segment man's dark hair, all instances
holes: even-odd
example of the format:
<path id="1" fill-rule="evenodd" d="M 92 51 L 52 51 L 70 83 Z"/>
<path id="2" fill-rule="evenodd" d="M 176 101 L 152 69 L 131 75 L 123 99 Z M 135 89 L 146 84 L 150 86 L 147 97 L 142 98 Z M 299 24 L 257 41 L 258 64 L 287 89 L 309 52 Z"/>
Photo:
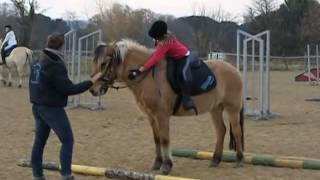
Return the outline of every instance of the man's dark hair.
<path id="1" fill-rule="evenodd" d="M 47 47 L 53 49 L 58 50 L 62 48 L 65 42 L 64 39 L 64 35 L 60 33 L 54 33 L 50 35 L 49 34 L 47 41 Z"/>

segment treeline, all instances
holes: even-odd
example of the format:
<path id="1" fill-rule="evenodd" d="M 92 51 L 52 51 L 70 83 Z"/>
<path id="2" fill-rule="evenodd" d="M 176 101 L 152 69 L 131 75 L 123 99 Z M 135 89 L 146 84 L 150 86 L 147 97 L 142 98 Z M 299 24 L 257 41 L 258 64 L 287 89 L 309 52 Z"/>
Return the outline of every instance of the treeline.
<path id="1" fill-rule="evenodd" d="M 23 14 L 19 13 L 19 7 L 14 3 L 10 4 L 0 3 L 0 26 L 6 24 L 10 24 L 14 26 L 21 44 L 37 49 L 43 47 L 46 38 L 48 34 L 56 31 L 63 32 L 67 32 L 70 28 L 70 24 L 73 28 L 81 29 L 79 35 L 85 34 L 98 29 L 103 29 L 103 39 L 108 42 L 115 41 L 125 38 L 132 38 L 149 47 L 153 47 L 153 40 L 147 36 L 148 29 L 153 21 L 160 19 L 167 21 L 171 32 L 184 42 L 191 49 L 198 52 L 201 55 L 205 55 L 210 51 L 236 52 L 236 30 L 242 29 L 251 33 L 257 33 L 266 30 L 271 30 L 271 50 L 273 55 L 285 56 L 294 55 L 302 55 L 305 50 L 305 45 L 309 43 L 320 43 L 320 5 L 318 1 L 314 0 L 285 0 L 279 7 L 276 0 L 253 0 L 252 5 L 247 11 L 244 16 L 245 22 L 240 25 L 234 22 L 234 18 L 229 16 L 221 10 L 209 13 L 209 10 L 202 9 L 197 12 L 195 11 L 193 16 L 178 18 L 168 15 L 157 14 L 147 9 L 140 9 L 136 10 L 132 9 L 128 6 L 115 3 L 108 7 L 103 6 L 99 7 L 99 12 L 90 19 L 86 28 L 82 29 L 76 25 L 74 16 L 71 22 L 60 19 L 53 20 L 43 15 L 36 13 L 38 8 L 36 0 L 29 1 L 29 5 L 22 0 L 11 0 L 12 2 L 17 1 L 21 1 L 26 5 L 22 7 L 29 13 Z M 28 23 L 32 25 L 31 31 L 29 35 L 25 28 Z M 30 36 L 30 41 L 26 41 L 25 36 Z"/>
<path id="2" fill-rule="evenodd" d="M 109 8 L 103 9 L 100 13 L 91 18 L 88 29 L 92 30 L 99 28 L 103 29 L 103 36 L 106 41 L 116 41 L 125 37 L 134 39 L 141 43 L 150 47 L 153 43 L 152 39 L 147 36 L 147 33 L 151 23 L 158 19 L 162 19 L 167 22 L 171 32 L 177 36 L 182 41 L 191 49 L 198 52 L 201 55 L 206 55 L 210 51 L 235 51 L 235 38 L 236 30 L 240 27 L 234 22 L 219 22 L 210 17 L 204 16 L 193 16 L 178 18 L 178 19 L 170 15 L 164 15 L 156 14 L 150 10 L 144 9 L 133 10 L 128 6 L 118 4 L 114 4 Z"/>
<path id="3" fill-rule="evenodd" d="M 283 4 L 280 5 L 280 8 L 275 8 L 276 0 L 255 0 L 252 8 L 249 8 L 246 18 L 246 22 L 243 26 L 244 29 L 253 33 L 257 33 L 267 29 L 271 30 L 271 48 L 272 54 L 281 56 L 300 55 L 304 55 L 306 44 L 316 44 L 320 43 L 320 3 L 316 0 L 285 0 Z"/>
<path id="4" fill-rule="evenodd" d="M 66 21 L 62 19 L 52 19 L 48 17 L 41 14 L 37 14 L 33 9 L 33 4 L 24 4 L 23 7 L 19 2 L 17 6 L 12 3 L 0 3 L 0 38 L 4 38 L 5 34 L 4 30 L 4 26 L 8 24 L 13 26 L 14 30 L 16 34 L 19 45 L 24 46 L 30 47 L 33 49 L 40 49 L 44 47 L 47 37 L 50 33 L 57 32 L 65 33 L 70 29 Z"/>

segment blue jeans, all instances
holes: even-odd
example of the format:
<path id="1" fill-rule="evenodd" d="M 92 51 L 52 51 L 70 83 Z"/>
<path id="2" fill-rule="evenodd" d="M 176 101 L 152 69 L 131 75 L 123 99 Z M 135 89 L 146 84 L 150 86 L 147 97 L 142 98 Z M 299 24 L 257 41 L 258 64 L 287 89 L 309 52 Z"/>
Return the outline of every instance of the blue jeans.
<path id="1" fill-rule="evenodd" d="M 33 146 L 32 151 L 32 158 L 31 156 L 33 176 L 35 177 L 39 177 L 43 176 L 43 170 L 42 166 L 43 154 L 44 148 L 50 133 L 51 128 L 58 137 L 62 145 L 60 151 L 61 175 L 66 176 L 71 175 L 71 168 L 73 145 L 73 135 L 72 131 L 67 115 L 65 111 L 62 107 L 51 107 L 39 105 L 33 105 L 32 109 L 35 120 L 35 137 Z"/>

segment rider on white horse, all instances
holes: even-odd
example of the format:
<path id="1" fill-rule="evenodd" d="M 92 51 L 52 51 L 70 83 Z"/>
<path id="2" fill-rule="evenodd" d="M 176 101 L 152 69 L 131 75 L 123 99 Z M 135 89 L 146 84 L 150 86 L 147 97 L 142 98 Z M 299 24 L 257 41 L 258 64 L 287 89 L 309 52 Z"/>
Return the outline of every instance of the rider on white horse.
<path id="1" fill-rule="evenodd" d="M 15 34 L 13 31 L 11 26 L 10 25 L 6 25 L 5 28 L 6 35 L 2 45 L 1 53 L 2 61 L 0 64 L 5 64 L 5 58 L 9 56 L 13 49 L 17 47 L 17 42 Z"/>

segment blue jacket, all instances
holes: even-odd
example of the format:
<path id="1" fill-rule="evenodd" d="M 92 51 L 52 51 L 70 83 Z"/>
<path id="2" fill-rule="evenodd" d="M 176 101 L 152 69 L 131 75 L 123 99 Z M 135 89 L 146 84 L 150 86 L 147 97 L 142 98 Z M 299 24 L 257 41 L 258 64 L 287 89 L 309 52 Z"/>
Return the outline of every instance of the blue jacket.
<path id="1" fill-rule="evenodd" d="M 85 81 L 78 84 L 73 84 L 71 80 L 68 77 L 68 73 L 62 58 L 56 53 L 48 49 L 44 49 L 41 54 L 40 59 L 32 63 L 31 68 L 31 73 L 29 81 L 29 87 L 30 99 L 31 103 L 38 105 L 42 105 L 58 107 L 65 107 L 67 104 L 69 95 L 73 95 L 81 93 L 89 89 L 92 85 L 92 81 Z"/>

